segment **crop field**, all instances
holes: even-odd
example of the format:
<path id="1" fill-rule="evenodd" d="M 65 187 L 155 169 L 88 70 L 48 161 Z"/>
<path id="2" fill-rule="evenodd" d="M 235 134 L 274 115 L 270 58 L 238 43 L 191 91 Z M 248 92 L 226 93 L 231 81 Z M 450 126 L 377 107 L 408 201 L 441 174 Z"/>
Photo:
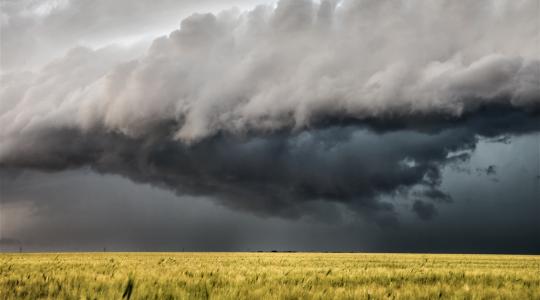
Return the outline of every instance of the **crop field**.
<path id="1" fill-rule="evenodd" d="M 384 254 L 332 253 L 56 253 L 41 254 L 0 254 L 0 299 L 268 299 L 448 299 L 540 299 L 540 256 Z"/>

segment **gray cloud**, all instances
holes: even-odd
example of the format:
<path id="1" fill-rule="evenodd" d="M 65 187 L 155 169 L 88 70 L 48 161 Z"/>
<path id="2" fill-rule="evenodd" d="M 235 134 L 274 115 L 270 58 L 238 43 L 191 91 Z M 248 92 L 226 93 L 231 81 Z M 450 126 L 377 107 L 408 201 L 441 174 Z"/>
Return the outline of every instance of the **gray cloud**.
<path id="1" fill-rule="evenodd" d="M 431 203 L 426 203 L 420 200 L 416 200 L 413 205 L 412 210 L 417 214 L 420 219 L 425 220 L 429 220 L 433 218 L 437 213 L 435 206 Z"/>
<path id="2" fill-rule="evenodd" d="M 437 216 L 428 221 L 420 220 L 412 210 L 415 198 L 397 194 L 386 201 L 394 204 L 396 212 L 400 214 L 400 227 L 382 228 L 354 214 L 349 214 L 346 208 L 336 210 L 344 215 L 341 221 L 321 222 L 317 219 L 301 218 L 296 220 L 270 217 L 259 217 L 224 207 L 204 197 L 179 197 L 165 190 L 146 184 L 136 184 L 120 176 L 96 174 L 87 169 L 51 173 L 47 172 L 23 171 L 0 176 L 0 223 L 2 236 L 20 239 L 23 251 L 95 250 L 100 251 L 105 247 L 110 251 L 168 251 L 219 250 L 223 251 L 248 250 L 301 250 L 421 252 L 455 252 L 538 253 L 540 249 L 540 229 L 537 175 L 538 149 L 538 134 L 513 138 L 512 144 L 493 143 L 481 139 L 463 167 L 473 168 L 498 163 L 500 182 L 494 183 L 488 178 L 456 171 L 450 165 L 441 170 L 442 189 L 454 197 L 453 204 L 441 205 L 426 198 L 423 202 L 436 204 Z M 19 252 L 19 246 L 14 245 L 3 249 Z M 328 208 L 336 205 L 329 203 L 324 209 L 328 215 Z"/>
<path id="3" fill-rule="evenodd" d="M 16 245 L 17 246 L 21 244 L 21 242 L 19 240 L 11 238 L 0 238 L 0 246 L 12 246 Z"/>
<path id="4" fill-rule="evenodd" d="M 448 203 L 451 197 L 440 190 L 442 168 L 468 156 L 451 156 L 456 152 L 475 149 L 479 136 L 493 138 L 539 131 L 540 84 L 539 31 L 535 1 L 477 1 L 473 3 L 451 2 L 333 1 L 283 0 L 276 6 L 260 6 L 248 13 L 231 10 L 216 14 L 195 14 L 183 20 L 180 29 L 155 40 L 145 55 L 137 58 L 125 56 L 130 51 L 112 47 L 96 50 L 76 48 L 37 72 L 10 72 L 2 75 L 0 118 L 0 166 L 5 169 L 34 169 L 58 171 L 88 166 L 97 172 L 118 174 L 134 180 L 170 189 L 179 194 L 210 196 L 230 207 L 268 216 L 296 217 L 321 214 L 314 202 L 338 203 L 384 226 L 393 226 L 398 222 L 394 205 L 380 198 L 406 192 L 419 185 L 424 189 L 423 198 Z M 415 210 L 421 218 L 430 218 L 436 209 L 432 203 L 418 201 Z"/>
<path id="5" fill-rule="evenodd" d="M 524 133 L 539 128 L 538 118 L 530 118 L 518 112 L 519 118 L 493 113 L 470 120 L 464 120 L 428 133 L 405 129 L 377 133 L 364 126 L 357 125 L 341 126 L 337 125 L 295 133 L 284 132 L 246 137 L 222 134 L 194 144 L 186 144 L 170 139 L 174 131 L 174 124 L 164 124 L 155 128 L 152 133 L 144 137 L 135 138 L 116 133 L 97 131 L 82 133 L 77 130 L 67 129 L 43 132 L 20 141 L 17 151 L 3 159 L 3 168 L 26 168 L 56 171 L 90 166 L 95 172 L 118 174 L 137 182 L 148 183 L 175 191 L 178 195 L 193 195 L 210 196 L 231 208 L 253 212 L 262 216 L 278 216 L 296 219 L 309 214 L 318 219 L 328 213 L 327 209 L 319 209 L 318 201 L 343 204 L 353 211 L 384 226 L 395 226 L 397 218 L 393 203 L 381 200 L 380 196 L 405 195 L 411 188 L 421 186 L 423 191 L 412 194 L 436 202 L 450 202 L 452 197 L 438 189 L 442 181 L 440 168 L 467 160 L 468 156 L 452 154 L 461 151 L 475 149 L 479 134 L 487 135 L 497 128 L 498 133 Z"/>

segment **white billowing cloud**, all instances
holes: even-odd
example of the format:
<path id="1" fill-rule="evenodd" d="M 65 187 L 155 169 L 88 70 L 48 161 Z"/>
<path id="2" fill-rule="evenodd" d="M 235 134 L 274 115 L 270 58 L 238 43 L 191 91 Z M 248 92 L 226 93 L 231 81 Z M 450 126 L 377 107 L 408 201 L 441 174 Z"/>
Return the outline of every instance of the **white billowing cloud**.
<path id="1" fill-rule="evenodd" d="M 147 129 L 162 122 L 175 121 L 178 127 L 172 138 L 185 142 L 195 142 L 221 131 L 236 133 L 273 131 L 288 128 L 304 128 L 328 118 L 412 118 L 434 114 L 453 118 L 473 112 L 482 106 L 497 104 L 509 105 L 519 109 L 536 109 L 540 104 L 540 25 L 538 15 L 539 0 L 468 1 L 340 1 L 282 0 L 275 6 L 260 6 L 250 11 L 229 10 L 216 14 L 195 14 L 183 20 L 180 29 L 155 40 L 146 54 L 133 60 L 101 50 L 96 51 L 76 49 L 36 73 L 7 73 L 2 78 L 0 116 L 0 137 L 15 142 L 20 135 L 58 128 L 89 130 L 99 128 L 134 136 L 145 134 Z"/>
<path id="2" fill-rule="evenodd" d="M 178 26 L 179 21 L 196 11 L 206 11 L 215 12 L 235 6 L 242 8 L 249 8 L 268 0 L 136 0 L 24 0 L 2 0 L 0 4 L 0 34 L 1 40 L 0 47 L 1 65 L 2 70 L 17 70 L 23 68 L 37 68 L 63 53 L 68 49 L 77 46 L 100 47 L 116 43 L 125 44 L 128 40 L 132 43 L 154 38 L 172 30 Z"/>

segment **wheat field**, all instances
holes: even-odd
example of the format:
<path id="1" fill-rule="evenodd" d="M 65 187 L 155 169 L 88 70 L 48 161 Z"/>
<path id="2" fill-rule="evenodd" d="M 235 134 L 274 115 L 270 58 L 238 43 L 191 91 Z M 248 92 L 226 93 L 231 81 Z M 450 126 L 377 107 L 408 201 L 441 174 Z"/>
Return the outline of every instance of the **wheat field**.
<path id="1" fill-rule="evenodd" d="M 345 253 L 61 253 L 41 254 L 0 254 L 0 299 L 245 299 L 488 299 L 540 299 L 540 256 L 479 255 L 375 254 Z"/>

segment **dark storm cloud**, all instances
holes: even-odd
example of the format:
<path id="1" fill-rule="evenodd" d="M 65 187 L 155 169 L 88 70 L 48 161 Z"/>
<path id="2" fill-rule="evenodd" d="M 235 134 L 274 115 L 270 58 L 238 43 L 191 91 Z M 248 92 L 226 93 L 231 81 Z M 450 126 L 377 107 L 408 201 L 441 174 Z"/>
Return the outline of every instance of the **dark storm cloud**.
<path id="1" fill-rule="evenodd" d="M 179 195 L 208 195 L 230 207 L 263 215 L 293 218 L 322 213 L 315 202 L 338 203 L 384 226 L 394 226 L 397 221 L 395 205 L 381 197 L 406 193 L 413 187 L 422 187 L 415 211 L 423 218 L 430 218 L 435 212 L 434 202 L 449 202 L 451 198 L 440 190 L 442 167 L 467 159 L 469 155 L 458 152 L 474 149 L 479 137 L 494 138 L 536 132 L 540 129 L 540 62 L 538 58 L 538 27 L 535 1 L 508 1 L 442 2 L 344 1 L 336 1 L 282 0 L 275 6 L 260 6 L 249 12 L 227 11 L 217 14 L 195 14 L 183 20 L 180 29 L 155 40 L 146 55 L 134 60 L 123 59 L 122 51 L 109 48 L 97 50 L 77 48 L 37 72 L 2 74 L 0 117 L 0 167 L 7 169 L 33 169 L 57 171 L 87 166 L 100 173 L 119 174 L 137 182 L 148 183 L 175 191 Z"/>
<path id="2" fill-rule="evenodd" d="M 439 202 L 446 202 L 448 203 L 453 201 L 452 197 L 449 195 L 437 189 L 432 188 L 419 192 L 415 192 L 414 195 L 417 196 L 422 196 L 428 199 Z"/>
<path id="3" fill-rule="evenodd" d="M 537 130 L 540 125 L 539 118 L 517 112 L 503 114 L 491 112 L 483 116 L 452 122 L 452 126 L 440 127 L 437 131 L 423 132 L 409 129 L 379 133 L 372 132 L 369 126 L 351 125 L 344 126 L 336 125 L 294 133 L 284 132 L 242 137 L 223 133 L 194 144 L 187 144 L 169 139 L 175 129 L 175 123 L 156 126 L 151 134 L 142 138 L 131 138 L 124 135 L 100 131 L 82 132 L 75 130 L 45 131 L 20 142 L 17 153 L 5 157 L 2 163 L 3 168 L 28 168 L 49 171 L 57 171 L 88 166 L 100 173 L 119 174 L 137 182 L 146 183 L 172 190 L 181 195 L 211 196 L 231 208 L 250 211 L 259 215 L 298 218 L 304 215 L 322 216 L 326 213 L 317 209 L 316 201 L 340 203 L 383 226 L 395 225 L 397 216 L 392 202 L 380 201 L 380 196 L 403 193 L 416 186 L 424 186 L 423 191 L 413 193 L 430 201 L 451 202 L 451 197 L 438 189 L 441 183 L 441 167 L 457 162 L 454 153 L 475 148 L 479 134 L 493 134 L 496 127 L 499 134 L 520 134 Z M 434 207 L 431 203 L 420 203 L 415 209 L 421 218 L 430 217 L 429 209 Z M 482 118 L 481 127 L 476 128 L 477 118 Z M 508 117 L 517 113 L 521 118 Z M 460 162 L 464 159 L 460 153 Z"/>
<path id="4" fill-rule="evenodd" d="M 495 165 L 491 165 L 485 168 L 478 168 L 477 171 L 481 174 L 491 176 L 496 175 L 497 171 L 495 170 L 497 170 Z"/>
<path id="5" fill-rule="evenodd" d="M 433 202 L 438 212 L 437 216 L 428 221 L 420 220 L 412 210 L 413 202 L 397 196 L 393 202 L 400 217 L 400 226 L 387 230 L 353 214 L 345 215 L 341 222 L 322 222 L 305 218 L 295 220 L 280 218 L 261 218 L 236 210 L 228 209 L 203 197 L 179 197 L 163 189 L 155 188 L 147 184 L 136 184 L 119 176 L 97 174 L 87 169 L 51 173 L 26 170 L 0 177 L 2 203 L 0 208 L 2 236 L 20 239 L 23 251 L 93 250 L 102 251 L 105 246 L 108 251 L 195 251 L 273 250 L 427 252 L 540 253 L 540 231 L 538 185 L 535 179 L 538 173 L 538 134 L 513 138 L 512 144 L 495 143 L 482 138 L 463 166 L 473 168 L 498 163 L 500 181 L 494 184 L 488 177 L 454 171 L 450 165 L 441 172 L 443 184 L 441 189 L 452 194 L 455 202 L 443 205 Z M 19 245 L 1 248 L 10 251 L 19 251 Z M 326 201 L 325 214 L 335 205 Z M 347 214 L 348 210 L 344 208 L 337 211 Z M 423 199 L 424 203 L 431 203 L 430 199 Z"/>
<path id="6" fill-rule="evenodd" d="M 413 210 L 421 220 L 429 220 L 433 218 L 437 213 L 435 206 L 431 203 L 427 203 L 420 200 L 416 200 L 413 205 Z"/>

